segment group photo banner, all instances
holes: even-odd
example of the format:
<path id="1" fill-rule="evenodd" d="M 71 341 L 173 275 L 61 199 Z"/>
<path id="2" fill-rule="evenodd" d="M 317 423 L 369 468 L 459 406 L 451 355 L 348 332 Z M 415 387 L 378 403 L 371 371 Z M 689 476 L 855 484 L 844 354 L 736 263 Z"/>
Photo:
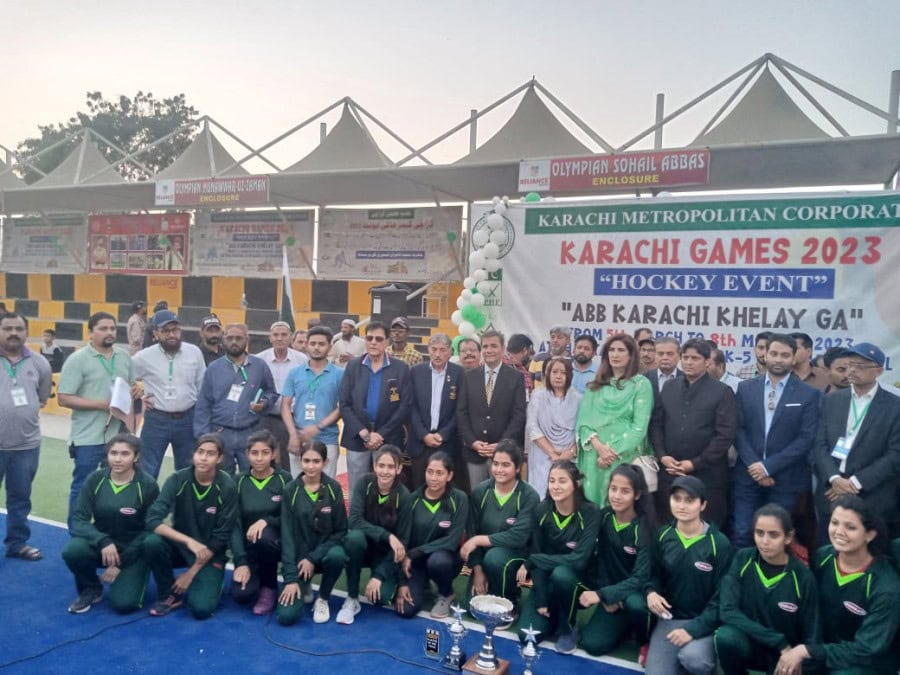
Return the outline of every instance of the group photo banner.
<path id="1" fill-rule="evenodd" d="M 165 214 L 130 214 L 89 216 L 88 266 L 91 273 L 143 274 L 161 274 L 184 275 L 188 270 L 190 213 L 169 213 Z"/>
<path id="2" fill-rule="evenodd" d="M 202 276 L 281 277 L 282 247 L 287 248 L 291 278 L 311 278 L 310 264 L 313 258 L 314 234 L 314 211 L 310 209 L 277 211 L 272 209 L 255 211 L 199 212 L 192 230 L 193 255 L 192 274 Z"/>
<path id="3" fill-rule="evenodd" d="M 320 279 L 339 279 L 382 280 L 388 278 L 413 281 L 432 281 L 440 279 L 449 271 L 456 268 L 456 253 L 462 225 L 462 206 L 446 207 L 359 209 L 329 209 L 321 212 L 318 240 L 318 255 L 317 274 Z"/>
<path id="4" fill-rule="evenodd" d="M 59 214 L 40 217 L 4 218 L 3 239 L 2 270 L 8 272 L 23 273 L 80 274 L 87 270 L 87 218 L 80 214 Z"/>
<path id="5" fill-rule="evenodd" d="M 487 304 L 492 325 L 508 332 L 523 332 L 543 342 L 551 325 L 570 325 L 574 336 L 587 332 L 602 342 L 608 335 L 648 326 L 659 336 L 672 336 L 682 342 L 694 336 L 714 340 L 723 348 L 730 371 L 754 362 L 754 335 L 762 331 L 809 333 L 815 354 L 861 341 L 878 344 L 889 357 L 884 378 L 892 384 L 898 377 L 892 366 L 900 356 L 900 297 L 895 284 L 900 263 L 900 193 L 889 193 L 780 198 L 652 199 L 597 203 L 511 205 L 504 217 L 512 244 L 501 257 L 502 273 Z M 474 228 L 492 212 L 492 205 L 473 205 Z"/>

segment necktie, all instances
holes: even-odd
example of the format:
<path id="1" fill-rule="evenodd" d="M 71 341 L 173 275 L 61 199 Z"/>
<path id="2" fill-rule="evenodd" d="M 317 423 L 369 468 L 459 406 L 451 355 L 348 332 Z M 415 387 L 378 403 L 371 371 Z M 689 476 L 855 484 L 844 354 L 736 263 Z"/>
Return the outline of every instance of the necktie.
<path id="1" fill-rule="evenodd" d="M 492 397 L 494 385 L 494 369 L 489 369 L 489 374 L 486 386 L 486 402 L 490 405 Z"/>

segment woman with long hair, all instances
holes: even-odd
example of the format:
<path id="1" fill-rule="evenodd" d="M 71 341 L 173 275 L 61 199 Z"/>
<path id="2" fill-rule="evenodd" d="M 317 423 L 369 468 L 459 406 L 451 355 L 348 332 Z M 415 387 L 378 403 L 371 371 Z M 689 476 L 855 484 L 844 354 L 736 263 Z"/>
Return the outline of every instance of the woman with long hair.
<path id="1" fill-rule="evenodd" d="M 576 456 L 575 424 L 582 395 L 571 386 L 573 374 L 571 359 L 564 357 L 551 357 L 544 362 L 543 373 L 545 387 L 534 392 L 528 405 L 526 431 L 528 466 L 528 482 L 540 496 L 545 494 L 550 466 L 555 461 L 563 459 L 574 461 Z"/>
<path id="2" fill-rule="evenodd" d="M 638 373 L 639 357 L 637 344 L 630 335 L 616 334 L 607 339 L 602 348 L 600 365 L 594 380 L 588 384 L 579 409 L 576 425 L 578 452 L 577 466 L 584 476 L 584 491 L 588 499 L 600 506 L 606 498 L 608 481 L 613 469 L 620 464 L 632 462 L 645 451 L 647 430 L 654 403 L 652 386 L 648 379 Z"/>
<path id="3" fill-rule="evenodd" d="M 74 575 L 78 597 L 69 605 L 68 612 L 85 613 L 103 598 L 103 583 L 109 583 L 108 601 L 114 610 L 124 613 L 140 609 L 149 575 L 149 568 L 141 557 L 141 547 L 146 534 L 145 522 L 148 510 L 160 493 L 154 478 L 139 468 L 140 440 L 129 433 L 115 435 L 107 444 L 106 466 L 89 476 L 79 493 L 73 517 L 73 535 L 63 548 L 62 557 Z M 100 567 L 105 568 L 99 579 L 96 570 Z"/>
<path id="4" fill-rule="evenodd" d="M 260 615 L 271 613 L 277 598 L 277 573 L 281 555 L 281 502 L 286 486 L 292 479 L 290 474 L 277 466 L 278 441 L 269 430 L 260 430 L 249 436 L 247 451 L 250 469 L 238 475 L 235 481 L 238 498 L 238 515 L 231 541 L 234 569 L 231 588 L 232 596 L 238 604 L 248 604 L 254 601 L 253 614 Z"/>
<path id="5" fill-rule="evenodd" d="M 549 472 L 547 496 L 536 509 L 532 523 L 531 553 L 517 571 L 516 578 L 519 585 L 525 584 L 530 577 L 533 588 L 523 605 L 520 621 L 520 639 L 524 639 L 521 629 L 531 626 L 538 631 L 538 641 L 557 633 L 556 650 L 561 653 L 573 653 L 577 646 L 578 634 L 575 624 L 578 589 L 589 581 L 591 561 L 596 544 L 600 523 L 599 508 L 584 497 L 581 475 L 574 463 L 567 460 L 560 460 L 553 463 Z"/>
<path id="6" fill-rule="evenodd" d="M 860 675 L 896 674 L 900 665 L 900 651 L 898 647 L 898 626 L 900 622 L 900 579 L 888 556 L 889 544 L 884 525 L 865 501 L 857 495 L 839 497 L 834 504 L 828 527 L 830 544 L 818 550 L 811 566 L 817 580 L 822 632 L 822 642 L 799 644 L 782 655 L 775 672 L 779 675 L 789 675 L 810 664 L 831 673 L 852 673 Z"/>
<path id="7" fill-rule="evenodd" d="M 351 496 L 350 507 L 349 530 L 342 544 L 348 559 L 346 568 L 348 593 L 336 620 L 340 624 L 353 624 L 355 615 L 360 612 L 359 589 L 362 569 L 366 566 L 371 567 L 371 576 L 365 587 L 365 596 L 374 605 L 393 602 L 401 570 L 400 565 L 406 556 L 406 547 L 410 536 L 412 508 L 410 493 L 400 480 L 402 465 L 401 451 L 395 446 L 386 443 L 373 453 L 374 473 L 367 474 L 358 481 Z"/>

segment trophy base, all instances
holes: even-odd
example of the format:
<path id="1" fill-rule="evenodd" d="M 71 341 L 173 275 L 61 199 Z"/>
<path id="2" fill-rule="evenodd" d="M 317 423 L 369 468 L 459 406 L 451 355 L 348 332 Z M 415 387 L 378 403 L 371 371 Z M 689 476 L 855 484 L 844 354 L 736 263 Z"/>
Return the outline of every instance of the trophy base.
<path id="1" fill-rule="evenodd" d="M 459 655 L 447 654 L 442 661 L 442 665 L 445 669 L 458 672 L 462 670 L 464 661 L 466 657 L 465 653 L 460 653 Z"/>
<path id="2" fill-rule="evenodd" d="M 463 667 L 463 671 L 467 672 L 476 673 L 480 675 L 508 675 L 510 667 L 510 661 L 506 659 L 497 658 L 498 666 L 492 670 L 487 670 L 477 666 L 478 654 L 476 654 L 467 661 Z"/>

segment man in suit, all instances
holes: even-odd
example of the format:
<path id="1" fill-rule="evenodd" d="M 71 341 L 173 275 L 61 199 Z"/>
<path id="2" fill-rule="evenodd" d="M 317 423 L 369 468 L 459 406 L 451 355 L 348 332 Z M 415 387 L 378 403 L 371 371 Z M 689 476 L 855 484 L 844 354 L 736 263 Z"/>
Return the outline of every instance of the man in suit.
<path id="1" fill-rule="evenodd" d="M 683 375 L 683 371 L 677 367 L 681 352 L 679 341 L 672 337 L 661 337 L 656 340 L 655 350 L 656 354 L 656 368 L 642 373 L 650 381 L 653 386 L 655 406 L 659 404 L 659 396 L 665 384 Z"/>
<path id="2" fill-rule="evenodd" d="M 756 509 L 769 502 L 776 502 L 793 513 L 801 495 L 809 491 L 811 482 L 810 457 L 816 435 L 819 415 L 820 393 L 791 373 L 798 345 L 790 335 L 774 334 L 770 337 L 766 354 L 767 374 L 739 383 L 736 396 L 738 425 L 735 442 L 738 456 L 734 471 L 734 530 L 732 541 L 736 547 L 753 546 L 753 515 Z"/>
<path id="3" fill-rule="evenodd" d="M 509 437 L 521 446 L 524 440 L 524 429 L 526 418 L 526 406 L 524 378 L 516 370 L 502 364 L 504 349 L 504 336 L 496 331 L 486 331 L 482 336 L 481 344 L 484 367 L 470 369 L 464 373 L 457 414 L 459 431 L 471 489 L 490 476 L 490 461 L 498 441 Z"/>
<path id="4" fill-rule="evenodd" d="M 817 479 L 817 506 L 819 514 L 819 533 L 823 541 L 827 540 L 827 526 L 832 502 L 843 495 L 858 494 L 887 522 L 891 539 L 900 536 L 900 520 L 897 487 L 900 476 L 900 398 L 879 386 L 877 379 L 884 372 L 885 356 L 881 349 L 871 343 L 858 343 L 849 347 L 848 376 L 850 387 L 827 395 L 823 403 L 815 446 L 815 456 Z"/>
<path id="5" fill-rule="evenodd" d="M 415 489 L 423 485 L 428 458 L 435 452 L 442 450 L 454 457 L 459 462 L 460 456 L 457 432 L 457 405 L 461 388 L 463 370 L 461 366 L 449 362 L 452 351 L 452 342 L 446 334 L 436 332 L 428 342 L 429 362 L 416 365 L 410 369 L 410 406 L 408 435 L 406 448 L 411 460 L 410 470 L 403 474 L 410 489 Z"/>
<path id="6" fill-rule="evenodd" d="M 352 359 L 346 365 L 341 385 L 339 399 L 340 414 L 343 420 L 341 443 L 347 450 L 348 486 L 351 494 L 357 481 L 372 470 L 372 453 L 384 444 L 389 444 L 403 448 L 403 424 L 406 418 L 410 402 L 408 377 L 409 369 L 405 362 L 390 358 L 386 353 L 388 330 L 382 322 L 372 322 L 367 325 L 365 340 L 366 354 Z"/>

